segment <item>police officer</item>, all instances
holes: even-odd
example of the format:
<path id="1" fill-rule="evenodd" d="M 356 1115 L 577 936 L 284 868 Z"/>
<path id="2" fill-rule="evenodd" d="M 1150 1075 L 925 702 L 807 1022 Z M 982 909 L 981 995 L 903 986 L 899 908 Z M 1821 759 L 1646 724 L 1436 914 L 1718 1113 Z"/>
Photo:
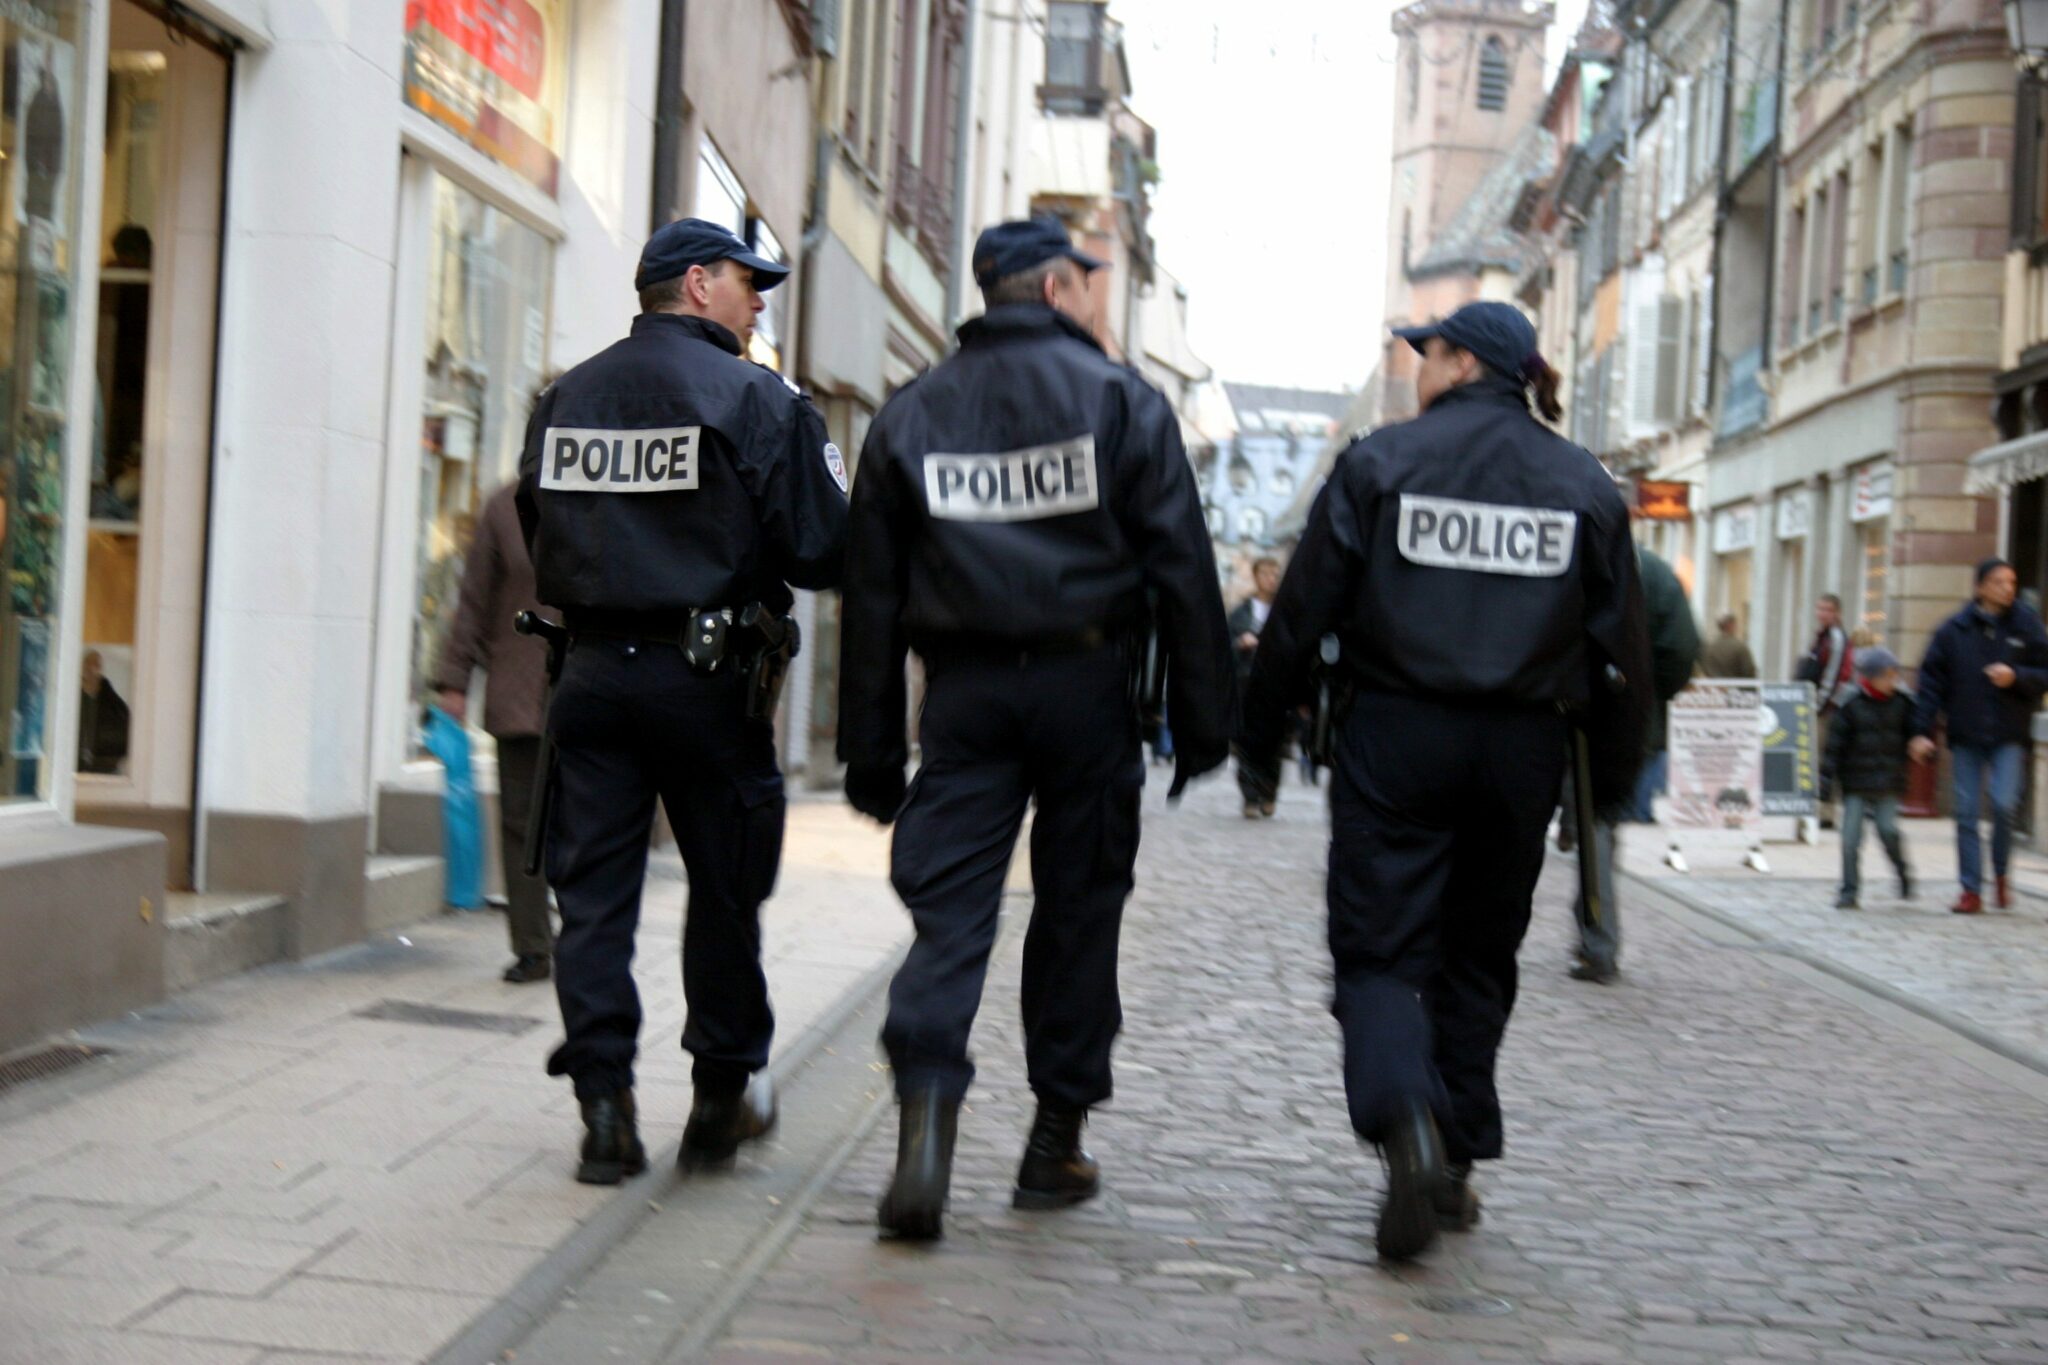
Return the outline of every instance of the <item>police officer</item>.
<path id="1" fill-rule="evenodd" d="M 663 226 L 645 243 L 636 278 L 641 310 L 627 337 L 565 374 L 542 394 L 528 426 L 518 501 L 543 603 L 562 609 L 571 644 L 548 718 L 559 756 L 546 863 L 562 919 L 555 974 L 567 1038 L 548 1060 L 549 1074 L 571 1076 L 586 1128 L 577 1180 L 610 1185 L 645 1168 L 631 1088 L 641 1010 L 630 968 L 654 804 L 661 799 L 679 844 L 690 882 L 682 961 L 695 1095 L 680 1154 L 685 1167 L 719 1163 L 774 1123 L 774 1100 L 764 1074 L 774 1024 L 760 961 L 759 908 L 776 879 L 785 801 L 771 737 L 773 643 L 788 662 L 790 587 L 833 588 L 841 579 L 846 521 L 845 467 L 816 410 L 773 372 L 743 358 L 763 293 L 785 280 L 788 268 L 752 253 L 725 227 L 689 218 Z"/>
<path id="2" fill-rule="evenodd" d="M 961 350 L 891 399 L 871 426 L 856 481 L 845 593 L 839 746 L 852 805 L 895 829 L 891 879 L 914 919 L 915 943 L 893 982 L 882 1040 L 894 1069 L 901 1118 L 897 1171 L 878 1213 L 883 1232 L 912 1239 L 940 1235 L 958 1110 L 974 1072 L 966 1049 L 996 931 L 1003 884 L 1028 803 L 1037 800 L 1030 852 L 1036 900 L 1024 948 L 1022 1003 L 1030 1084 L 1039 1104 L 1013 1195 L 1018 1208 L 1058 1208 L 1093 1196 L 1099 1173 L 1080 1143 L 1087 1110 L 1111 1095 L 1110 1048 L 1122 1022 L 1115 974 L 1120 917 L 1133 881 L 1143 769 L 1133 686 L 1149 603 L 1167 660 L 1177 765 L 1175 788 L 1225 760 L 1236 686 L 1212 551 L 1174 411 L 1157 390 L 1105 355 L 1092 330 L 1097 311 L 1088 276 L 1101 264 L 1078 251 L 1055 219 L 1000 224 L 981 234 L 972 260 L 988 311 L 960 329 Z M 928 680 L 919 728 L 923 764 L 905 796 L 905 651 L 921 655 Z"/>
<path id="3" fill-rule="evenodd" d="M 1516 990 L 1516 951 L 1526 929 L 1574 714 L 1587 730 L 1597 797 L 1611 805 L 1628 796 L 1646 730 L 1648 662 L 1643 602 L 1626 507 L 1601 465 L 1531 415 L 1529 387 L 1544 418 L 1557 421 L 1556 376 L 1538 355 L 1531 325 L 1507 304 L 1472 303 L 1433 325 L 1396 330 L 1420 354 L 1417 419 L 1377 430 L 1342 451 L 1314 507 L 1265 629 L 1250 685 L 1242 742 L 1254 760 L 1276 759 L 1286 716 L 1307 695 L 1322 636 L 1335 633 L 1353 700 L 1336 733 L 1327 898 L 1350 1119 L 1359 1136 L 1379 1146 L 1389 1176 L 1376 1239 L 1382 1256 L 1401 1260 L 1427 1249 L 1439 1228 L 1476 1222 L 1469 1163 L 1500 1155 L 1502 1137 L 1493 1066 Z M 1612 667 L 1631 683 L 1618 692 L 1597 685 Z"/>

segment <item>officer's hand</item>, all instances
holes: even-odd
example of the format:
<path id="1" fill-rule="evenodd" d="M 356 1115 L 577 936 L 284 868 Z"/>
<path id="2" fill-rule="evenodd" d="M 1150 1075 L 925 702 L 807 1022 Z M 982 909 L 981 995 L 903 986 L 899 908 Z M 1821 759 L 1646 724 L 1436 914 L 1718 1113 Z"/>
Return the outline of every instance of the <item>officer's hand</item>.
<path id="1" fill-rule="evenodd" d="M 465 692 L 453 689 L 443 689 L 438 693 L 437 702 L 440 708 L 459 723 L 466 724 L 467 696 Z"/>
<path id="2" fill-rule="evenodd" d="M 903 805 L 907 789 L 904 768 L 900 763 L 884 762 L 862 762 L 849 765 L 844 784 L 846 796 L 854 809 L 886 826 L 892 823 Z"/>

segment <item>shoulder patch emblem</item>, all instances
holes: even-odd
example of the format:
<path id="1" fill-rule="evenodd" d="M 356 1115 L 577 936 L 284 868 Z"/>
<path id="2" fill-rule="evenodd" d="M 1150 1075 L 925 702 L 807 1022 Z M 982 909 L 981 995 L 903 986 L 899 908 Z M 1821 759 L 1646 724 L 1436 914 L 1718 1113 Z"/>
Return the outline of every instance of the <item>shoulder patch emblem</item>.
<path id="1" fill-rule="evenodd" d="M 828 470 L 843 493 L 848 490 L 848 477 L 842 453 L 835 443 L 828 441 L 823 448 L 823 456 Z"/>
<path id="2" fill-rule="evenodd" d="M 1405 493 L 1401 494 L 1398 518 L 1398 549 L 1404 560 L 1425 567 L 1528 577 L 1561 577 L 1572 563 L 1579 514 L 1572 510 L 1516 507 Z"/>

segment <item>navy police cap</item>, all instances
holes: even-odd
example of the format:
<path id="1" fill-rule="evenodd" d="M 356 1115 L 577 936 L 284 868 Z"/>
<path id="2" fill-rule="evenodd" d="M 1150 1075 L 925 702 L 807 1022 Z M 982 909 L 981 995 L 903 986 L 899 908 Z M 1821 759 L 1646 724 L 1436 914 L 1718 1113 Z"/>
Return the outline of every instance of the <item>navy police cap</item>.
<path id="1" fill-rule="evenodd" d="M 1495 374 L 1520 381 L 1530 361 L 1538 356 L 1536 330 L 1520 310 L 1505 302 L 1479 301 L 1462 306 L 1448 316 L 1431 323 L 1392 329 L 1395 336 L 1407 341 L 1417 353 L 1423 353 L 1427 339 L 1440 336 L 1448 343 L 1472 353 Z"/>
<path id="2" fill-rule="evenodd" d="M 1074 248 L 1066 227 L 1057 218 L 1041 215 L 1030 219 L 1006 222 L 989 227 L 979 235 L 972 258 L 974 278 L 984 288 L 1004 278 L 1029 270 L 1057 257 L 1072 260 L 1087 273 L 1101 268 L 1105 263 Z"/>
<path id="3" fill-rule="evenodd" d="M 673 221 L 656 230 L 643 247 L 635 279 L 636 291 L 683 275 L 693 266 L 708 266 L 729 258 L 753 270 L 753 288 L 764 293 L 787 279 L 791 269 L 750 251 L 738 235 L 724 226 L 701 219 L 687 218 Z"/>

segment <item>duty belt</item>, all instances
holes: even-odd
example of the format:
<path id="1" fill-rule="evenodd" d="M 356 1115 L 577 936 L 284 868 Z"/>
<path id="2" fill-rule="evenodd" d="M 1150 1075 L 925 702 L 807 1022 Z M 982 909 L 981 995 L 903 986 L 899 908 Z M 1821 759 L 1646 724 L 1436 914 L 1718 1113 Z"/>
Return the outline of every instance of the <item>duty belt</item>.
<path id="1" fill-rule="evenodd" d="M 627 612 L 580 610 L 567 613 L 565 623 L 572 637 L 604 638 L 675 645 L 698 672 L 716 672 L 729 653 L 729 636 L 736 614 L 733 608 L 703 607 L 683 611 Z"/>

